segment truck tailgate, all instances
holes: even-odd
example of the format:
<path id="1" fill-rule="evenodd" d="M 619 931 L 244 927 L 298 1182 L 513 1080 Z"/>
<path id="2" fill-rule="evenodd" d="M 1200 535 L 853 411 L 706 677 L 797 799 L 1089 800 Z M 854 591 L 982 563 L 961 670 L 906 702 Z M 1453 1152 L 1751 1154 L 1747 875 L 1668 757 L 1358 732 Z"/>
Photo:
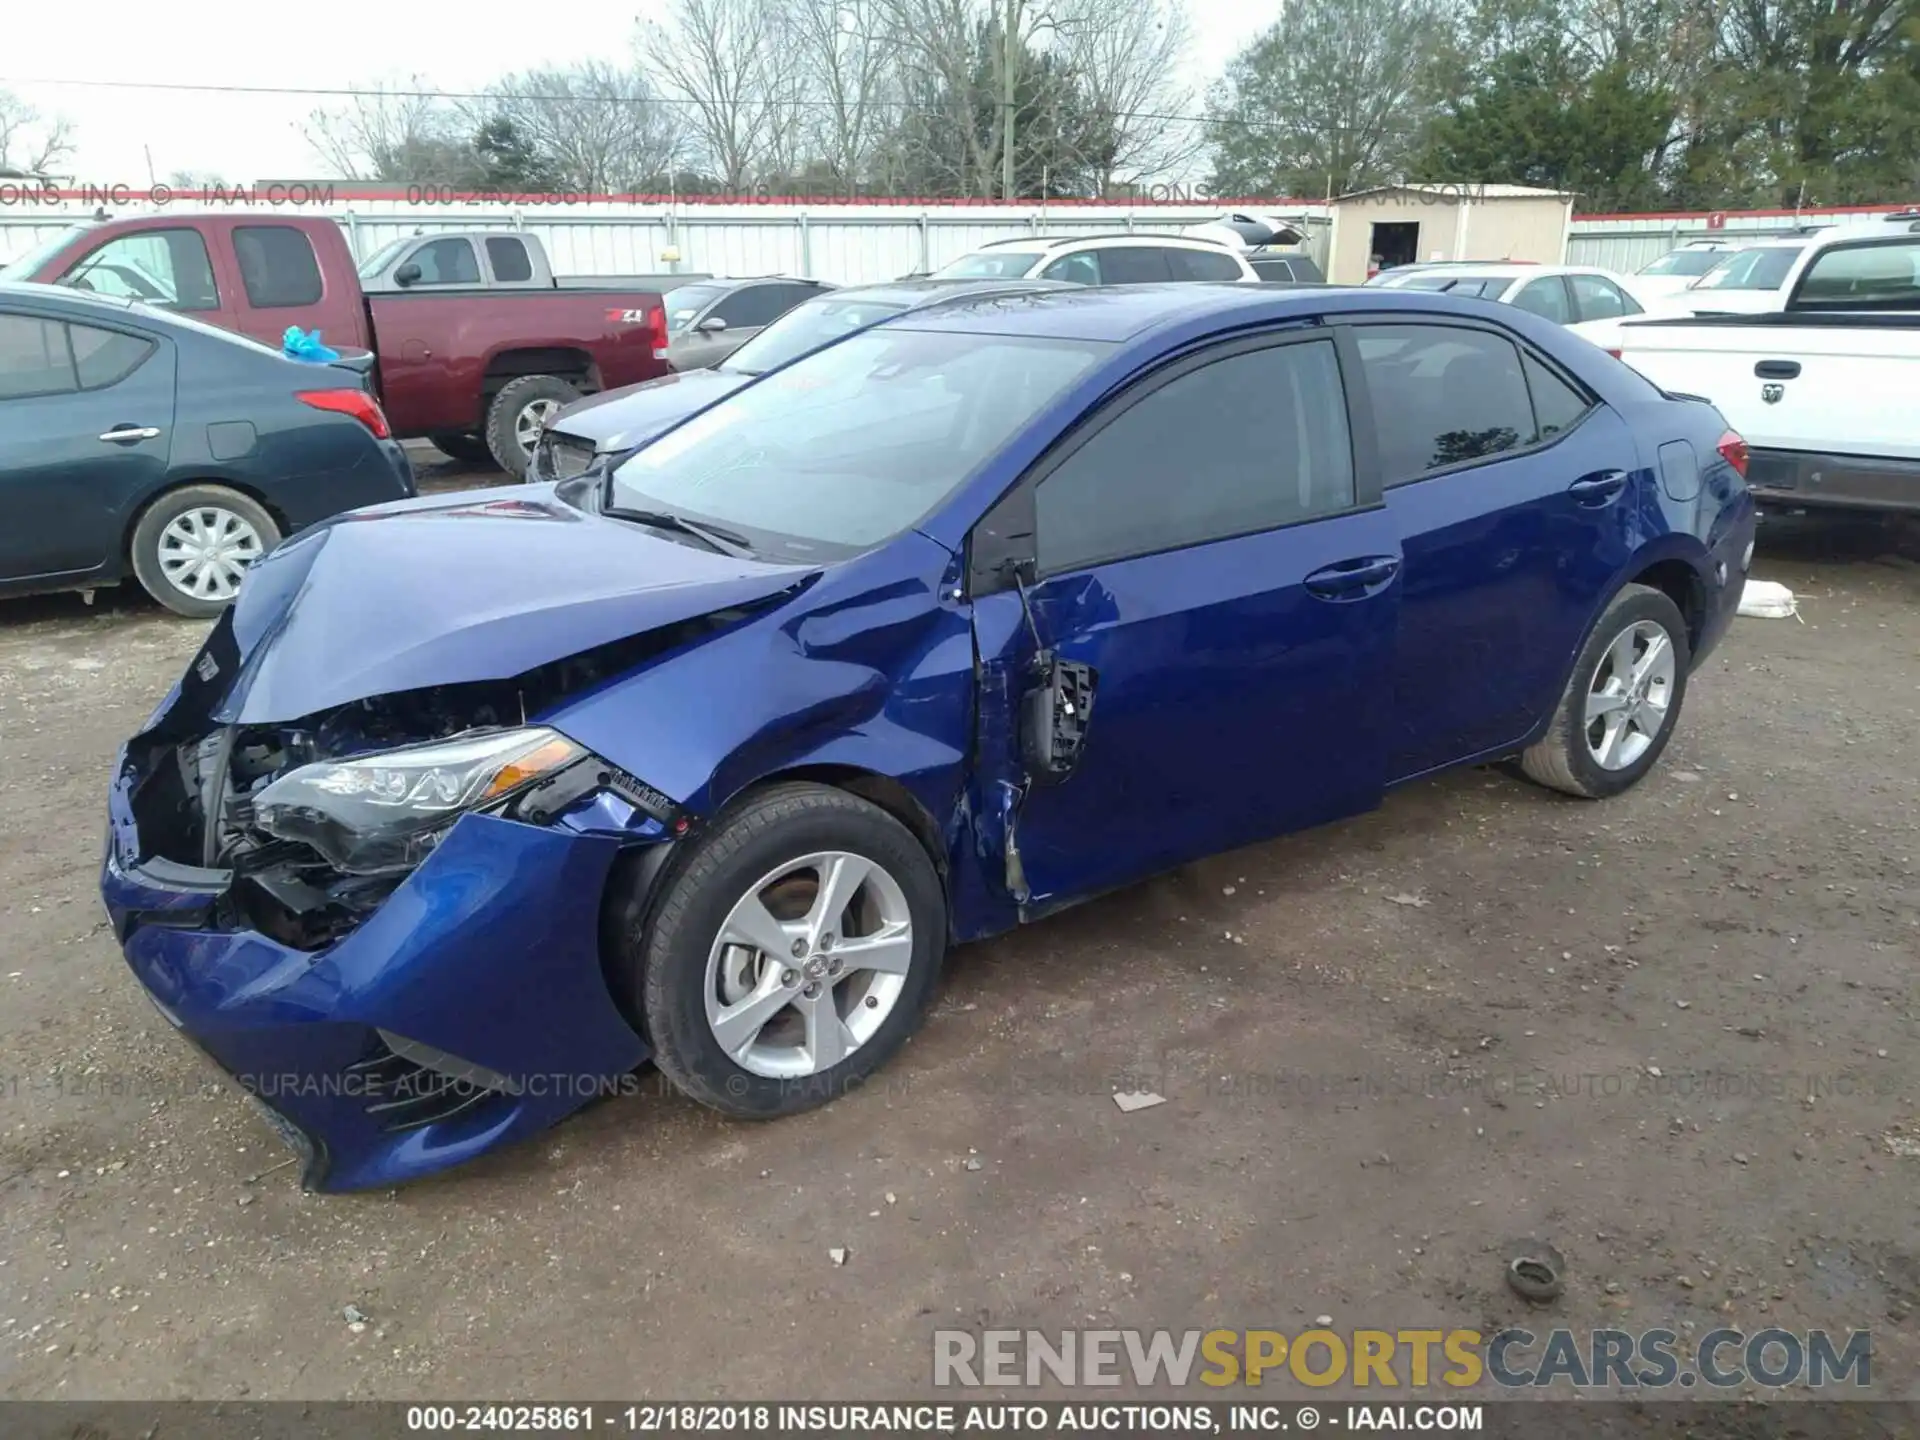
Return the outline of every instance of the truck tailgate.
<path id="1" fill-rule="evenodd" d="M 1912 398 L 1920 393 L 1920 327 L 1720 324 L 1701 322 L 1622 326 L 1620 333 L 1621 358 L 1663 389 L 1700 396 L 1715 404 L 1733 427 L 1755 448 L 1920 460 L 1920 413 Z"/>

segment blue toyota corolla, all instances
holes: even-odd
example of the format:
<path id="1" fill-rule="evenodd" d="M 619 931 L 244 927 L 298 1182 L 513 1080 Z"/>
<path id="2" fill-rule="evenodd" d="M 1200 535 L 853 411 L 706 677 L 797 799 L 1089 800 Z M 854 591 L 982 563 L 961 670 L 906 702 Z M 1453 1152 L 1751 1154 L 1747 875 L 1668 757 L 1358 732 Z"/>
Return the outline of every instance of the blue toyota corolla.
<path id="1" fill-rule="evenodd" d="M 891 1056 L 923 1017 L 945 950 L 1196 857 L 1370 809 L 1388 788 L 1460 763 L 1513 758 L 1535 780 L 1580 797 L 1611 797 L 1646 776 L 1675 729 L 1691 672 L 1727 629 L 1752 550 L 1744 445 L 1708 403 L 1666 394 L 1560 327 L 1510 307 L 1395 290 L 1282 291 L 1185 285 L 957 300 L 860 333 L 764 377 L 678 427 L 606 476 L 364 509 L 296 538 L 261 561 L 178 685 L 119 757 L 102 889 L 129 963 L 164 1015 L 260 1101 L 322 1189 L 381 1185 L 425 1174 L 551 1124 L 651 1059 L 686 1094 L 735 1116 L 776 1117 L 842 1094 Z"/>

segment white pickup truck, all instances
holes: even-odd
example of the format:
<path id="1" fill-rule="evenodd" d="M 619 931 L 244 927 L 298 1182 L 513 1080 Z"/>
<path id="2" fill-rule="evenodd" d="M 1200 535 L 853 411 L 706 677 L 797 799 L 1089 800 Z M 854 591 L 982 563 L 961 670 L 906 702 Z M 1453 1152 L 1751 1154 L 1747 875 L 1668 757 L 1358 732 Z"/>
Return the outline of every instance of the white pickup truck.
<path id="1" fill-rule="evenodd" d="M 1749 483 L 1763 504 L 1920 512 L 1920 212 L 1881 222 L 1830 230 L 1809 241 L 1785 287 L 1785 308 L 1766 314 L 1653 318 L 1621 324 L 1616 354 L 1659 387 L 1711 401 L 1750 445 Z"/>

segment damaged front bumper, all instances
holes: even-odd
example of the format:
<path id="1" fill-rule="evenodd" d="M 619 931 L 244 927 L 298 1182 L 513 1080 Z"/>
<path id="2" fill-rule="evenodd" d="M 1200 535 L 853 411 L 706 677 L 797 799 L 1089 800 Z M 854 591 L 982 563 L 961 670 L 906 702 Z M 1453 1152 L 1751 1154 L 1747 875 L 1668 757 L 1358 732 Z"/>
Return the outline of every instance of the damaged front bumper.
<path id="1" fill-rule="evenodd" d="M 319 950 L 295 948 L 238 923 L 221 902 L 232 876 L 144 854 L 133 804 L 139 769 L 123 749 L 110 793 L 108 838 L 102 871 L 102 897 L 129 965 L 163 1014 L 264 1107 L 279 1132 L 303 1155 L 308 1188 L 348 1191 L 416 1179 L 548 1126 L 598 1096 L 617 1092 L 650 1052 L 611 998 L 599 959 L 602 896 L 622 839 L 594 831 L 596 815 L 538 826 L 474 812 L 457 820 L 441 843 L 357 927 Z"/>

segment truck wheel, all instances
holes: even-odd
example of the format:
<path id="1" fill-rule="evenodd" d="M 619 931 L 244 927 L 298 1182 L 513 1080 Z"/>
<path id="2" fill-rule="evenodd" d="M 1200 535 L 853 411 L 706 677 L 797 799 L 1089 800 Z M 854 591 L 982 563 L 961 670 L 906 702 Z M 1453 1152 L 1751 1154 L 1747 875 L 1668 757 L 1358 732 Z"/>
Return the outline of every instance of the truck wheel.
<path id="1" fill-rule="evenodd" d="M 531 466 L 534 449 L 544 425 L 558 410 L 580 398 L 580 391 L 566 381 L 551 375 L 522 376 L 509 382 L 495 396 L 488 410 L 485 440 L 494 459 L 515 479 L 524 481 Z"/>
<path id="2" fill-rule="evenodd" d="M 440 432 L 428 436 L 430 442 L 445 455 L 454 460 L 475 465 L 493 465 L 495 461 L 486 439 L 476 432 Z"/>
<path id="3" fill-rule="evenodd" d="M 277 524 L 264 508 L 249 497 L 220 485 L 191 485 L 165 493 L 149 505 L 136 524 L 130 545 L 132 567 L 141 585 L 166 608 L 189 618 L 210 618 L 219 614 L 236 597 L 248 565 L 271 550 L 281 538 Z"/>

